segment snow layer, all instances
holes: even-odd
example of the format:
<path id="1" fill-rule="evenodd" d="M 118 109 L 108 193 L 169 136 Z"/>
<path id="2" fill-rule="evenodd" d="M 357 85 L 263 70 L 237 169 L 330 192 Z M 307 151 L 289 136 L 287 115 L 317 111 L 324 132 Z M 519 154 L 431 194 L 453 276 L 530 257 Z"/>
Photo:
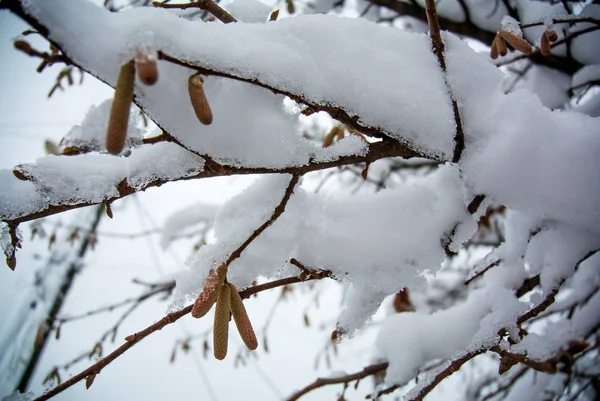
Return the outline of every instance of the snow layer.
<path id="1" fill-rule="evenodd" d="M 119 196 L 118 184 L 125 180 L 131 187 L 140 188 L 155 180 L 168 180 L 191 176 L 203 171 L 204 159 L 172 143 L 159 143 L 152 145 L 145 145 L 134 150 L 129 157 L 117 157 L 104 154 L 85 154 L 73 156 L 57 156 L 51 155 L 40 158 L 33 164 L 25 164 L 20 167 L 34 180 L 25 182 L 16 179 L 10 170 L 0 170 L 0 186 L 3 190 L 0 194 L 0 218 L 9 220 L 53 206 L 83 202 L 98 203 Z"/>
<path id="2" fill-rule="evenodd" d="M 460 163 L 468 186 L 474 188 L 474 192 L 489 195 L 493 201 L 514 209 L 532 213 L 538 216 L 557 220 L 600 233 L 600 215 L 596 212 L 600 199 L 600 188 L 597 184 L 600 173 L 600 138 L 597 134 L 600 130 L 600 120 L 579 113 L 551 111 L 542 106 L 538 98 L 530 92 L 518 91 L 505 95 L 501 88 L 502 73 L 485 59 L 471 51 L 468 46 L 454 36 L 446 35 L 448 80 L 452 93 L 458 100 L 466 138 L 466 151 Z"/>
<path id="3" fill-rule="evenodd" d="M 296 267 L 287 263 L 292 257 L 309 267 L 329 271 L 340 280 L 350 282 L 354 287 L 354 292 L 340 321 L 342 328 L 351 333 L 362 325 L 374 312 L 385 296 L 392 294 L 404 287 L 414 287 L 424 283 L 422 272 L 438 270 L 445 256 L 442 244 L 457 223 L 471 218 L 464 204 L 462 187 L 456 167 L 443 166 L 426 178 L 375 194 L 335 198 L 321 197 L 296 188 L 284 214 L 249 246 L 229 267 L 228 280 L 239 288 L 244 288 L 260 275 L 268 277 L 287 276 L 301 273 Z M 208 270 L 222 263 L 264 222 L 269 219 L 281 199 L 290 179 L 290 175 L 276 175 L 263 178 L 224 205 L 215 220 L 215 243 L 204 246 L 188 263 L 192 271 L 176 281 L 180 296 L 197 294 Z"/>
<path id="4" fill-rule="evenodd" d="M 431 50 L 430 40 L 426 35 L 403 32 L 364 21 L 319 15 L 290 18 L 264 24 L 216 24 L 180 19 L 165 10 L 146 8 L 114 13 L 80 0 L 59 0 L 52 2 L 25 0 L 24 4 L 32 15 L 50 26 L 50 37 L 62 45 L 67 54 L 94 74 L 114 85 L 121 63 L 134 57 L 139 46 L 150 46 L 169 55 L 199 66 L 262 82 L 278 89 L 298 94 L 313 102 L 341 107 L 351 115 L 359 115 L 361 123 L 380 128 L 395 138 L 408 142 L 424 152 L 448 159 L 452 153 L 455 127 L 450 101 L 441 71 Z M 185 88 L 191 70 L 160 61 L 159 65 L 160 79 L 153 87 L 136 86 L 136 96 L 140 103 L 159 124 L 187 145 L 202 153 L 210 153 L 218 157 L 235 159 L 231 153 L 245 146 L 236 142 L 262 134 L 267 120 L 274 119 L 280 124 L 270 128 L 281 136 L 281 149 L 272 153 L 288 156 L 287 166 L 302 162 L 295 156 L 296 145 L 285 142 L 286 133 L 293 129 L 289 119 L 272 109 L 264 116 L 264 104 L 281 101 L 279 97 L 257 88 L 248 89 L 253 96 L 263 95 L 255 100 L 243 99 L 231 106 L 233 113 L 223 117 L 217 109 L 214 124 L 227 124 L 226 118 L 240 119 L 247 123 L 241 131 L 228 132 L 226 128 L 203 127 L 195 118 Z M 207 84 L 209 102 L 218 109 L 219 96 L 225 96 L 216 83 Z M 249 151 L 244 162 L 265 165 L 270 161 L 265 154 L 252 155 Z M 228 142 L 215 145 L 216 135 L 230 135 Z M 223 87 L 223 91 L 243 91 L 241 83 L 235 89 Z"/>

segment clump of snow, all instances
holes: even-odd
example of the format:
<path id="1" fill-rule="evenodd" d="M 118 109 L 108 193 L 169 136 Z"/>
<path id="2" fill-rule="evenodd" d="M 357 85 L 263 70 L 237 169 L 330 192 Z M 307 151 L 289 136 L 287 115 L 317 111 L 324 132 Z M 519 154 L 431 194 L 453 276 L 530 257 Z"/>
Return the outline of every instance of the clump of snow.
<path id="1" fill-rule="evenodd" d="M 20 169 L 28 176 L 32 177 L 32 181 L 24 182 L 16 179 L 10 170 L 0 170 L 0 182 L 5 190 L 0 193 L 0 218 L 10 220 L 40 210 L 52 205 L 86 203 L 99 203 L 119 196 L 118 185 L 124 180 L 134 188 L 142 188 L 157 180 L 162 181 L 173 180 L 198 174 L 203 171 L 204 159 L 172 143 L 159 143 L 151 145 L 145 145 L 135 149 L 129 157 L 116 157 L 111 155 L 90 153 L 72 156 L 57 156 L 51 155 L 40 158 L 34 163 L 21 165 Z"/>
<path id="2" fill-rule="evenodd" d="M 233 1 L 221 4 L 232 16 L 234 16 L 238 22 L 249 23 L 264 23 L 268 19 L 271 9 L 268 5 L 256 0 L 233 0 Z"/>
<path id="3" fill-rule="evenodd" d="M 385 319 L 378 335 L 376 345 L 378 349 L 389 361 L 389 366 L 386 372 L 386 385 L 403 384 L 410 380 L 426 362 L 437 359 L 451 358 L 460 350 L 474 352 L 499 340 L 498 330 L 512 323 L 524 308 L 507 288 L 497 286 L 473 291 L 465 302 L 457 304 L 448 309 L 429 314 L 418 312 L 407 312 L 390 316 Z"/>
<path id="4" fill-rule="evenodd" d="M 544 107 L 532 93 L 521 90 L 505 95 L 501 89 L 501 74 L 481 57 L 476 55 L 463 43 L 455 37 L 446 35 L 446 61 L 448 74 L 447 78 L 453 94 L 458 100 L 467 144 L 461 163 L 464 178 L 473 192 L 486 194 L 495 202 L 516 210 L 526 211 L 542 217 L 554 219 L 592 231 L 600 230 L 600 215 L 595 211 L 600 200 L 600 188 L 595 184 L 600 174 L 600 165 L 594 161 L 600 159 L 600 121 L 585 115 L 566 111 L 553 112 Z M 465 71 L 470 71 L 471 80 L 466 79 Z"/>
<path id="5" fill-rule="evenodd" d="M 502 18 L 501 23 L 501 28 L 502 30 L 510 32 L 517 36 L 522 37 L 523 33 L 520 27 L 520 23 L 514 18 L 509 15 L 506 15 Z"/>

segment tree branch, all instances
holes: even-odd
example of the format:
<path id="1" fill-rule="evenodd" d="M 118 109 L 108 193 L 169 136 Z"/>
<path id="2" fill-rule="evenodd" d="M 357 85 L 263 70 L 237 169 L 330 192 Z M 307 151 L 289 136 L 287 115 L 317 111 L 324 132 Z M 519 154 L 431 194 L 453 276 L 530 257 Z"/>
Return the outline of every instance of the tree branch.
<path id="1" fill-rule="evenodd" d="M 357 380 L 380 373 L 386 370 L 388 366 L 388 362 L 382 362 L 365 367 L 361 371 L 351 374 L 329 378 L 318 378 L 312 383 L 291 395 L 286 401 L 295 401 L 304 395 L 318 388 L 334 384 L 348 383 L 352 381 Z"/>
<path id="2" fill-rule="evenodd" d="M 126 337 L 126 342 L 102 359 L 73 377 L 36 398 L 32 401 L 43 401 L 51 398 L 91 375 L 99 374 L 102 369 L 119 357 L 136 344 L 148 336 L 175 322 L 190 313 L 193 305 L 189 305 L 178 311 L 170 313 L 165 316 L 157 322 L 140 331 Z M 240 296 L 244 299 L 249 297 L 257 293 L 278 287 L 295 283 L 317 279 L 310 277 L 303 281 L 300 277 L 288 277 L 252 287 L 239 292 Z"/>
<path id="3" fill-rule="evenodd" d="M 430 35 L 435 54 L 442 69 L 446 74 L 446 65 L 444 57 L 444 44 L 441 36 L 439 23 L 435 4 L 435 0 L 426 0 L 426 13 L 430 31 Z M 456 163 L 460 160 L 460 157 L 465 146 L 464 141 L 464 132 L 457 102 L 452 97 L 452 105 L 456 127 L 455 140 L 455 147 L 452 161 Z"/>

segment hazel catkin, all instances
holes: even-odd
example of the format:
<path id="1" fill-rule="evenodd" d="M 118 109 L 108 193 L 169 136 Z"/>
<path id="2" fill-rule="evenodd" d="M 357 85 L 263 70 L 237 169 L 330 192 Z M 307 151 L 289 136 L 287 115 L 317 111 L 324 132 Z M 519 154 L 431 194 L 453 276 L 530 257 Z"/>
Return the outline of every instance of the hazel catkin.
<path id="1" fill-rule="evenodd" d="M 211 125 L 213 118 L 212 112 L 203 88 L 203 78 L 198 74 L 193 74 L 188 81 L 188 88 L 190 100 L 198 120 L 205 125 Z"/>
<path id="2" fill-rule="evenodd" d="M 106 138 L 106 148 L 109 153 L 117 155 L 123 150 L 126 139 L 131 105 L 133 98 L 135 74 L 135 65 L 133 59 L 122 66 L 119 75 L 115 89 L 114 97 L 111 108 Z"/>
<path id="3" fill-rule="evenodd" d="M 532 50 L 531 44 L 521 37 L 509 31 L 502 30 L 497 34 L 515 49 L 526 55 L 531 54 Z"/>
<path id="4" fill-rule="evenodd" d="M 216 304 L 213 328 L 213 349 L 215 358 L 219 360 L 223 360 L 227 354 L 228 342 L 228 332 L 231 309 L 231 302 L 230 287 L 225 283 L 220 289 Z"/>
<path id="5" fill-rule="evenodd" d="M 257 348 L 258 344 L 256 336 L 249 318 L 242 300 L 237 290 L 232 284 L 227 284 L 230 286 L 231 298 L 231 311 L 239 333 L 246 346 L 251 350 L 255 350 Z"/>

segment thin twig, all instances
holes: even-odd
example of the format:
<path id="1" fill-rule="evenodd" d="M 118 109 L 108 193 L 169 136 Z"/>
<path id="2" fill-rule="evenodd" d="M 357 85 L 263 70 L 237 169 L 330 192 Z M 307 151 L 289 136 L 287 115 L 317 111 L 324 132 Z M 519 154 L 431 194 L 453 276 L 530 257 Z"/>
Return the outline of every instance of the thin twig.
<path id="1" fill-rule="evenodd" d="M 283 197 L 281 201 L 274 210 L 270 218 L 254 231 L 246 241 L 231 254 L 225 263 L 228 266 L 236 259 L 240 257 L 242 252 L 265 230 L 275 222 L 282 214 L 285 210 L 287 204 L 301 175 L 293 175 L 286 189 Z"/>
<path id="2" fill-rule="evenodd" d="M 426 0 L 426 8 L 427 20 L 429 25 L 430 35 L 435 54 L 438 60 L 440 66 L 445 74 L 446 70 L 446 65 L 444 57 L 444 44 L 441 36 L 439 23 L 436 9 L 435 0 Z M 456 127 L 455 138 L 455 146 L 452 161 L 456 163 L 459 161 L 465 146 L 464 139 L 464 132 L 457 102 L 452 97 L 452 105 Z"/>
<path id="3" fill-rule="evenodd" d="M 384 371 L 388 368 L 388 362 L 382 362 L 365 367 L 361 371 L 351 374 L 329 378 L 318 378 L 312 383 L 291 395 L 286 401 L 295 401 L 312 390 L 329 385 L 335 384 L 348 383 L 355 380 L 359 380 L 363 378 L 377 374 Z"/>
<path id="4" fill-rule="evenodd" d="M 198 8 L 209 12 L 222 22 L 227 23 L 237 22 L 237 20 L 215 2 L 211 0 L 198 0 L 189 3 L 177 4 L 169 4 L 161 2 L 155 1 L 151 4 L 155 7 L 169 9 L 180 9 L 184 10 L 190 8 Z"/>

